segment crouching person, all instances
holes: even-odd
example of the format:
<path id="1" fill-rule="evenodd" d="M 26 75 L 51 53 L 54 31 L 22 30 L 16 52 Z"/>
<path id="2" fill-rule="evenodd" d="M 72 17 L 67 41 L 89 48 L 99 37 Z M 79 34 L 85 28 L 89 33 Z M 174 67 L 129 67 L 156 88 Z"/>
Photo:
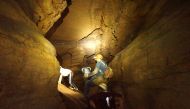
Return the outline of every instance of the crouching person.
<path id="1" fill-rule="evenodd" d="M 62 68 L 60 65 L 60 76 L 58 82 L 58 84 L 61 84 L 63 77 L 68 77 L 69 85 L 70 85 L 69 88 L 71 89 L 78 90 L 77 86 L 72 82 L 73 72 L 69 69 Z"/>

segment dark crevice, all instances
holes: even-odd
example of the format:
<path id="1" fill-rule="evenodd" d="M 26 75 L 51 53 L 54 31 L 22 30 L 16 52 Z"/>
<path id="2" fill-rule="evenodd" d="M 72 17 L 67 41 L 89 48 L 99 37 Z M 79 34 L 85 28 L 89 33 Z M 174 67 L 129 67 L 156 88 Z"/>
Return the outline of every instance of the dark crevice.
<path id="1" fill-rule="evenodd" d="M 98 32 L 103 30 L 100 29 L 102 28 L 95 28 L 95 29 L 90 32 L 90 33 L 79 40 L 80 41 L 81 41 L 88 38 L 89 37 L 96 32 L 100 33 Z"/>
<path id="2" fill-rule="evenodd" d="M 53 34 L 62 23 L 64 18 L 66 17 L 69 12 L 69 8 L 68 7 L 62 12 L 61 16 L 54 24 L 50 29 L 45 35 L 45 37 L 48 39 L 52 39 L 50 38 L 54 35 Z"/>
<path id="3" fill-rule="evenodd" d="M 66 0 L 67 2 L 67 6 L 61 14 L 61 16 L 54 24 L 45 35 L 45 37 L 48 39 L 52 39 L 50 38 L 54 35 L 53 34 L 62 23 L 64 18 L 68 15 L 69 11 L 69 8 L 68 8 L 71 4 L 72 6 L 72 0 Z"/>

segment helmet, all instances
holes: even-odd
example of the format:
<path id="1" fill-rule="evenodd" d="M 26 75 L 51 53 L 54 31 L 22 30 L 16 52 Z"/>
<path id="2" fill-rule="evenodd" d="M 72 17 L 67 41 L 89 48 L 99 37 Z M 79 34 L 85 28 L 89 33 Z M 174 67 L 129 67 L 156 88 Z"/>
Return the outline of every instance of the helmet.
<path id="1" fill-rule="evenodd" d="M 100 87 L 105 91 L 107 91 L 107 84 L 106 83 L 103 83 L 99 84 L 99 86 Z"/>
<path id="2" fill-rule="evenodd" d="M 93 59 L 96 59 L 94 60 L 99 59 L 103 59 L 103 56 L 100 54 L 98 54 L 94 56 Z"/>

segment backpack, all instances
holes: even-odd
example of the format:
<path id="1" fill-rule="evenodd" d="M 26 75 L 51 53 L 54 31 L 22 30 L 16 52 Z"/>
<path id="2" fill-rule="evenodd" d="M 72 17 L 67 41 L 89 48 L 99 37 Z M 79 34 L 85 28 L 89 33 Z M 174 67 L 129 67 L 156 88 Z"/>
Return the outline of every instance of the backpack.
<path id="1" fill-rule="evenodd" d="M 107 67 L 104 73 L 104 78 L 108 79 L 106 78 L 112 78 L 113 76 L 113 71 L 111 67 Z"/>
<path id="2" fill-rule="evenodd" d="M 109 79 L 113 77 L 113 72 L 111 68 L 109 67 L 107 67 L 103 75 L 104 76 L 98 76 L 94 79 L 93 80 L 94 84 L 99 85 L 102 83 L 106 83 L 107 85 L 108 79 Z"/>

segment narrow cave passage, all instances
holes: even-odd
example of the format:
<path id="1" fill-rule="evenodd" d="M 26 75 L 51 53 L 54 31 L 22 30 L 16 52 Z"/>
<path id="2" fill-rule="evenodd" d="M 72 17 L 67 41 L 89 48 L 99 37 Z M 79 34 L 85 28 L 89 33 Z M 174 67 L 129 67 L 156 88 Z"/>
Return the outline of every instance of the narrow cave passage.
<path id="1" fill-rule="evenodd" d="M 190 25 L 190 1 L 186 0 L 91 0 L 13 0 L 0 0 L 0 99 L 0 107 L 3 109 L 190 109 L 190 86 L 189 88 L 190 81 L 190 39 L 189 37 L 190 33 L 189 29 Z M 113 75 L 106 79 L 107 91 L 105 84 L 97 85 L 91 88 L 87 97 L 84 93 L 85 86 L 87 79 L 84 74 L 88 69 L 82 70 L 83 67 L 91 67 L 91 72 L 95 72 L 96 67 L 105 64 L 112 69 Z M 75 84 L 78 90 L 71 86 L 68 78 L 72 77 L 72 84 Z M 63 70 L 69 72 L 65 77 L 60 75 Z M 103 64 L 97 65 L 99 59 L 103 59 Z M 96 72 L 105 72 L 107 68 L 102 70 Z M 100 58 L 96 55 L 101 54 Z M 61 71 L 60 66 L 63 68 Z"/>

